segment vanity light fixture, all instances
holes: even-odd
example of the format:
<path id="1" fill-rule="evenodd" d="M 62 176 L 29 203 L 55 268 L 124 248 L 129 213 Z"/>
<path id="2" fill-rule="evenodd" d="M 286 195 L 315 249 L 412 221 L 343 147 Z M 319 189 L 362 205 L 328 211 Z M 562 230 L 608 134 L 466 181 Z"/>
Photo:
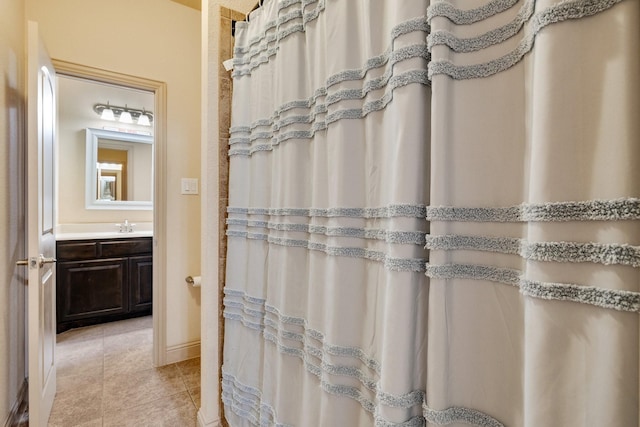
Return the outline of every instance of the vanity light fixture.
<path id="1" fill-rule="evenodd" d="M 102 170 L 121 171 L 123 167 L 123 165 L 118 163 L 102 163 L 98 162 L 97 164 L 97 168 Z"/>
<path id="2" fill-rule="evenodd" d="M 98 103 L 94 105 L 93 109 L 96 114 L 100 115 L 101 119 L 113 121 L 118 120 L 123 123 L 136 123 L 145 126 L 151 126 L 151 122 L 153 121 L 153 113 L 143 108 L 142 110 L 128 107 L 128 106 L 123 107 L 107 104 Z"/>

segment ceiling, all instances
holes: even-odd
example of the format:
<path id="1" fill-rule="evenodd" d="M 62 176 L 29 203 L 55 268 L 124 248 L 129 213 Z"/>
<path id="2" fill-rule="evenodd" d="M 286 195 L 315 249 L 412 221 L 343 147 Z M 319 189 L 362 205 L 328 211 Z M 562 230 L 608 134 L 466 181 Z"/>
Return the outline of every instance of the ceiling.
<path id="1" fill-rule="evenodd" d="M 201 0 L 171 0 L 175 2 L 200 11 L 201 9 Z"/>

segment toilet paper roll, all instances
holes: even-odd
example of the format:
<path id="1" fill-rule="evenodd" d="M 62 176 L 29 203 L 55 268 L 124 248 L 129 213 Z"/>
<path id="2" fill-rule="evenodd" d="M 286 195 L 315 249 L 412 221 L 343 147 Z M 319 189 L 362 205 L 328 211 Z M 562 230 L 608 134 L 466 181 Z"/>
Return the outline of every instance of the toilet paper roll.
<path id="1" fill-rule="evenodd" d="M 201 276 L 189 276 L 185 279 L 188 284 L 194 287 L 200 287 L 201 285 Z"/>

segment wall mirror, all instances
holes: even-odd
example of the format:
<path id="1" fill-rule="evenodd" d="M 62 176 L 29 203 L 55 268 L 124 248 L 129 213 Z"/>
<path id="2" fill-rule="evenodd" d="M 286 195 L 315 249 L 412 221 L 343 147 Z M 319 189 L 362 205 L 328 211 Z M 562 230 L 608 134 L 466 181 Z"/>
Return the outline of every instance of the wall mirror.
<path id="1" fill-rule="evenodd" d="M 154 207 L 152 201 L 153 191 L 153 136 L 91 128 L 86 128 L 86 209 L 97 209 L 150 210 Z"/>

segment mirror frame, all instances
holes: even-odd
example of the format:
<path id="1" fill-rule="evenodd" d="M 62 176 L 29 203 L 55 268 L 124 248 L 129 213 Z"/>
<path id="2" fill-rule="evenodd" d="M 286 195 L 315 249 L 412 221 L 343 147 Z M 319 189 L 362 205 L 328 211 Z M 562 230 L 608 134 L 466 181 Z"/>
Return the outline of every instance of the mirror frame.
<path id="1" fill-rule="evenodd" d="M 152 193 L 152 200 L 148 201 L 103 201 L 98 199 L 95 195 L 95 190 L 97 187 L 97 160 L 98 144 L 99 138 L 104 138 L 117 141 L 153 144 L 154 140 L 154 136 L 92 128 L 86 128 L 86 162 L 85 205 L 86 209 L 113 210 L 153 210 L 153 190 Z M 151 160 L 153 163 L 153 155 Z"/>

